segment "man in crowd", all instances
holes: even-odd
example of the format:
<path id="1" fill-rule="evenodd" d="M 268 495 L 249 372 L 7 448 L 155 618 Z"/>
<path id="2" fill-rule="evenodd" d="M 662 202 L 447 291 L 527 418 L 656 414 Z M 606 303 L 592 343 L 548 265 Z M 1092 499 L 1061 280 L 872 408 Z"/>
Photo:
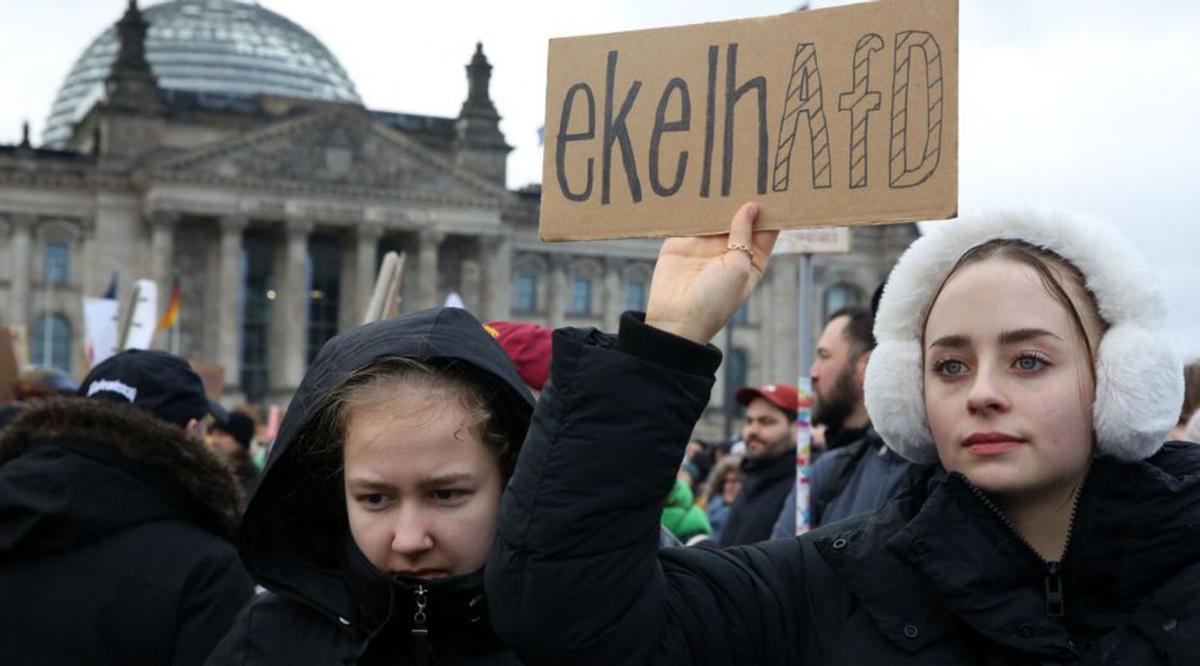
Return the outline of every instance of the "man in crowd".
<path id="1" fill-rule="evenodd" d="M 813 390 L 816 398 L 812 419 L 814 424 L 824 425 L 828 451 L 815 462 L 812 469 L 810 496 L 810 527 L 815 527 L 878 508 L 901 491 L 910 464 L 886 446 L 871 426 L 864 402 L 863 385 L 867 364 L 875 345 L 872 310 L 860 306 L 850 306 L 835 311 L 828 319 L 818 344 L 816 358 L 810 371 Z M 773 529 L 772 537 L 780 538 L 795 535 L 795 498 L 793 489 Z"/>
<path id="2" fill-rule="evenodd" d="M 796 387 L 782 384 L 770 384 L 760 388 L 744 387 L 737 391 L 734 398 L 746 408 L 746 421 L 742 430 L 745 452 L 742 464 L 742 488 L 729 514 L 721 535 L 721 546 L 733 546 L 761 541 L 770 537 L 773 524 L 795 482 L 796 419 L 798 408 L 798 392 Z"/>
<path id="3" fill-rule="evenodd" d="M 254 588 L 231 543 L 243 501 L 231 471 L 202 444 L 207 414 L 217 409 L 206 399 L 200 378 L 178 357 L 155 351 L 125 351 L 98 365 L 81 384 L 78 398 L 63 398 L 27 408 L 6 427 L 0 439 L 0 591 L 0 643 L 6 664 L 201 664 L 231 625 L 236 613 Z"/>

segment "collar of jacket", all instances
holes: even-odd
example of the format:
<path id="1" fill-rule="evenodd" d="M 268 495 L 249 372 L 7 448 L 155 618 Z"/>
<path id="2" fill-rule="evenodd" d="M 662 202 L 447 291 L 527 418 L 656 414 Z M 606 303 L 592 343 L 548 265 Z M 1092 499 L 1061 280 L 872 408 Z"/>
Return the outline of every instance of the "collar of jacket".
<path id="1" fill-rule="evenodd" d="M 925 487 L 900 498 L 852 529 L 816 539 L 815 545 L 885 635 L 900 647 L 913 652 L 939 639 L 961 621 L 994 642 L 1025 653 L 1056 659 L 1074 658 L 1067 628 L 1102 631 L 1117 625 L 1128 606 L 1165 585 L 1179 570 L 1200 562 L 1200 525 L 1195 518 L 1200 495 L 1200 448 L 1169 445 L 1150 460 L 1129 463 L 1101 456 L 1094 460 L 1078 504 L 1068 552 L 1061 565 L 1065 618 L 1047 618 L 1045 592 L 1046 564 L 977 496 L 963 476 L 936 469 Z"/>
<path id="2" fill-rule="evenodd" d="M 484 594 L 482 570 L 474 573 L 429 581 L 400 575 L 389 575 L 375 569 L 347 533 L 345 549 L 344 580 L 352 598 L 356 600 L 355 620 L 373 652 L 399 649 L 413 642 L 413 629 L 426 629 L 430 644 L 451 644 L 463 646 L 499 647 L 500 642 L 491 628 Z M 418 627 L 416 620 L 419 598 L 424 604 L 425 621 Z"/>
<path id="3" fill-rule="evenodd" d="M 795 448 L 790 448 L 774 456 L 765 458 L 745 458 L 741 464 L 742 471 L 748 475 L 755 476 L 766 479 L 773 479 L 795 473 Z"/>
<path id="4" fill-rule="evenodd" d="M 243 504 L 242 492 L 229 468 L 199 442 L 188 439 L 183 430 L 130 405 L 84 398 L 60 398 L 29 409 L 6 427 L 0 440 L 0 466 L 34 464 L 33 458 L 41 456 L 35 469 L 23 470 L 23 493 L 0 500 L 12 517 L 19 504 L 25 533 L 46 535 L 51 529 L 49 521 L 64 518 L 75 532 L 97 523 L 93 520 L 80 521 L 79 515 L 99 516 L 91 502 L 109 506 L 119 501 L 132 501 L 129 495 L 119 495 L 121 488 L 140 488 L 139 504 L 148 503 L 156 506 L 135 506 L 126 511 L 106 514 L 110 521 L 99 527 L 110 531 L 114 521 L 132 524 L 141 516 L 169 514 L 188 519 L 225 538 L 232 539 Z M 21 536 L 10 532 L 0 539 L 10 547 Z M 33 484 L 33 472 L 45 472 L 47 484 Z M 70 481 L 88 488 L 73 487 Z"/>

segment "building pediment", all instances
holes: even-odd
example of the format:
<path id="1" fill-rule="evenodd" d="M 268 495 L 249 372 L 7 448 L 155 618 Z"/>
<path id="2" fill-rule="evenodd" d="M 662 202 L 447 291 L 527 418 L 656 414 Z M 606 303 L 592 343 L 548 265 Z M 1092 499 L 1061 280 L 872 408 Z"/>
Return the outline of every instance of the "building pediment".
<path id="1" fill-rule="evenodd" d="M 285 120 L 158 163 L 150 169 L 151 179 L 226 184 L 232 187 L 273 190 L 329 191 L 335 193 L 379 196 L 406 199 L 418 198 L 447 201 L 494 202 L 508 194 L 506 190 L 479 177 L 357 109 L 340 108 Z"/>

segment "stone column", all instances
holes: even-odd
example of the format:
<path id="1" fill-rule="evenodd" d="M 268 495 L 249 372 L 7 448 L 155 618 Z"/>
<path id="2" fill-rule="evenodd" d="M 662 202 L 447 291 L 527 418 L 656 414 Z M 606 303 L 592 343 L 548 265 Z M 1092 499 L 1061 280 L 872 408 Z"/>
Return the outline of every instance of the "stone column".
<path id="1" fill-rule="evenodd" d="M 568 258 L 560 254 L 550 254 L 550 284 L 547 313 L 550 327 L 557 328 L 565 326 L 565 316 L 570 296 L 567 275 L 567 266 Z"/>
<path id="2" fill-rule="evenodd" d="M 438 291 L 439 273 L 438 257 L 441 244 L 445 238 L 445 233 L 434 229 L 424 228 L 419 231 L 418 278 L 417 282 L 418 308 L 431 308 L 441 305 Z"/>
<path id="3" fill-rule="evenodd" d="M 347 307 L 352 308 L 351 317 L 355 326 L 361 324 L 372 294 L 377 274 L 377 260 L 378 244 L 383 232 L 382 224 L 361 224 L 356 227 L 355 234 L 353 297 L 349 298 L 349 294 L 343 293 L 343 301 Z"/>
<path id="4" fill-rule="evenodd" d="M 483 270 L 482 303 L 480 309 L 481 315 L 487 320 L 507 320 L 511 318 L 512 296 L 512 250 L 511 239 L 508 235 L 484 236 L 480 240 L 481 259 Z"/>
<path id="5" fill-rule="evenodd" d="M 175 228 L 179 222 L 180 214 L 172 211 L 155 211 L 150 215 L 151 241 L 150 272 L 151 278 L 158 284 L 160 307 L 164 310 L 169 299 L 169 293 L 172 277 Z"/>
<path id="6" fill-rule="evenodd" d="M 220 218 L 219 278 L 217 330 L 217 360 L 224 369 L 224 382 L 226 387 L 236 388 L 240 383 L 240 347 L 242 314 L 242 300 L 240 296 L 244 289 L 241 266 L 243 233 L 248 222 L 244 217 L 235 215 Z"/>
<path id="7" fill-rule="evenodd" d="M 465 308 L 478 316 L 482 316 L 481 303 L 482 280 L 481 269 L 481 263 L 478 257 L 478 249 L 468 249 L 468 254 L 461 259 L 460 266 L 459 294 L 463 301 Z M 470 252 L 474 252 L 475 256 L 471 256 Z"/>
<path id="8" fill-rule="evenodd" d="M 293 391 L 299 385 L 307 365 L 306 348 L 309 295 L 308 264 L 308 238 L 313 228 L 312 222 L 289 220 L 286 225 L 286 241 L 281 279 L 277 281 L 277 306 L 274 313 L 272 344 L 279 344 L 280 351 L 271 374 L 273 388 L 278 391 Z"/>
<path id="9" fill-rule="evenodd" d="M 32 323 L 29 319 L 29 305 L 32 300 L 30 290 L 31 279 L 30 270 L 31 248 L 31 234 L 35 219 L 33 215 L 16 214 L 9 217 L 11 226 L 10 301 L 9 318 L 12 323 L 29 326 L 28 332 L 32 333 Z"/>
<path id="10" fill-rule="evenodd" d="M 603 290 L 603 330 L 612 333 L 616 333 L 618 329 L 620 316 L 624 309 L 624 301 L 621 286 L 620 271 L 621 261 L 613 257 L 606 257 L 604 263 Z"/>

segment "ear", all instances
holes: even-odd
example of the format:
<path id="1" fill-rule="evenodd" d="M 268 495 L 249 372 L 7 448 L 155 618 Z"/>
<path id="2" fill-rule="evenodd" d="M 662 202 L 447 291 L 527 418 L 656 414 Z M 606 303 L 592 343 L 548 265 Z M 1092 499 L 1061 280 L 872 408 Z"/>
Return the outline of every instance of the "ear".
<path id="1" fill-rule="evenodd" d="M 200 435 L 201 422 L 195 418 L 189 420 L 185 427 L 185 433 L 189 439 L 199 439 Z"/>
<path id="2" fill-rule="evenodd" d="M 866 371 L 872 351 L 868 350 L 859 355 L 855 363 L 855 379 L 856 385 L 861 391 L 865 381 Z"/>

